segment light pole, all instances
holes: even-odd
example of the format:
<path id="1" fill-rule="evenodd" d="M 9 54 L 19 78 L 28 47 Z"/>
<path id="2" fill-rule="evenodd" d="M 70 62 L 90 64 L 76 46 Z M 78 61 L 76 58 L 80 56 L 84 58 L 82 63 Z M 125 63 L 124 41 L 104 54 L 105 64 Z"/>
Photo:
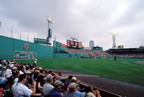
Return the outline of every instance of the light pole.
<path id="1" fill-rule="evenodd" d="M 50 39 L 52 36 L 52 32 L 50 26 L 51 23 L 52 25 L 52 20 L 50 16 L 49 15 L 47 20 L 48 22 L 48 34 L 47 39 L 47 43 L 50 44 Z"/>
<path id="2" fill-rule="evenodd" d="M 115 50 L 116 46 L 116 38 L 117 32 L 111 32 L 113 44 L 112 48 L 114 48 Z"/>

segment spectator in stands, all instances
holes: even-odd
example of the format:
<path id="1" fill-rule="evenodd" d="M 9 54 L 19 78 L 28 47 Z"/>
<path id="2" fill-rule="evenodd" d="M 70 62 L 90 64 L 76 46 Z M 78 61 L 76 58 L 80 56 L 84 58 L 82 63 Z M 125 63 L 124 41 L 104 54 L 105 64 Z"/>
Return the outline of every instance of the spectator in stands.
<path id="1" fill-rule="evenodd" d="M 5 72 L 7 79 L 8 79 L 7 84 L 8 87 L 12 85 L 13 81 L 12 74 L 13 76 L 12 71 L 12 67 L 10 66 L 9 65 L 7 69 L 6 70 L 6 74 Z"/>
<path id="2" fill-rule="evenodd" d="M 65 79 L 64 87 L 65 92 L 66 91 L 68 86 L 71 82 L 71 80 L 73 76 L 70 75 L 70 77 L 69 75 L 67 79 Z"/>
<path id="3" fill-rule="evenodd" d="M 27 71 L 31 73 L 32 72 L 31 65 L 27 65 L 26 70 Z"/>
<path id="4" fill-rule="evenodd" d="M 43 86 L 43 88 L 42 92 L 44 96 L 45 97 L 49 97 L 50 92 L 54 89 L 54 86 L 52 85 L 53 81 L 53 76 L 48 76 L 46 80 L 46 82 Z"/>
<path id="5" fill-rule="evenodd" d="M 14 79 L 16 76 L 17 70 L 18 72 L 17 67 L 13 67 L 12 70 L 13 75 Z"/>
<path id="6" fill-rule="evenodd" d="M 24 74 L 24 66 L 21 66 L 20 69 L 19 73 L 20 71 L 20 75 L 23 74 Z"/>
<path id="7" fill-rule="evenodd" d="M 93 87 L 90 87 L 90 86 L 86 88 L 86 97 L 101 97 L 99 90 L 93 89 Z"/>
<path id="8" fill-rule="evenodd" d="M 66 80 L 64 79 L 68 76 L 63 76 L 61 71 L 60 73 L 59 71 L 58 76 L 58 80 Z"/>
<path id="9" fill-rule="evenodd" d="M 69 92 L 66 92 L 64 95 L 64 97 L 80 97 L 75 94 L 75 93 L 77 89 L 77 84 L 75 83 L 71 83 L 69 87 Z"/>
<path id="10" fill-rule="evenodd" d="M 14 77 L 14 84 L 18 84 L 17 83 L 19 79 L 20 74 L 19 71 L 17 71 Z"/>
<path id="11" fill-rule="evenodd" d="M 40 70 L 38 75 L 37 82 L 37 91 L 35 92 L 40 93 L 41 93 L 43 88 L 42 85 L 43 87 L 44 81 L 43 79 L 44 77 L 42 73 L 40 73 Z"/>
<path id="12" fill-rule="evenodd" d="M 11 61 L 9 65 L 12 69 L 14 67 L 14 63 L 13 65 Z"/>
<path id="13" fill-rule="evenodd" d="M 54 82 L 54 87 L 55 87 L 50 93 L 50 97 L 63 97 L 63 93 L 61 92 L 62 86 L 63 85 L 61 81 L 57 80 Z"/>
<path id="14" fill-rule="evenodd" d="M 26 71 L 25 73 L 27 77 L 27 81 L 26 86 L 29 86 L 27 87 L 32 88 L 32 82 L 33 84 L 32 75 L 30 71 Z"/>
<path id="15" fill-rule="evenodd" d="M 71 80 L 67 87 L 67 92 L 69 92 L 69 87 L 71 83 L 72 82 L 76 83 L 77 78 L 73 76 L 71 79 Z"/>
<path id="16" fill-rule="evenodd" d="M 53 81 L 54 83 L 57 79 L 58 81 L 58 75 L 57 74 L 53 74 L 54 78 L 53 76 Z"/>
<path id="17" fill-rule="evenodd" d="M 96 96 L 97 97 L 101 97 L 100 91 L 95 87 L 93 88 L 93 92 Z"/>
<path id="18" fill-rule="evenodd" d="M 40 93 L 41 92 L 38 86 L 38 82 L 40 81 L 40 79 L 38 80 L 38 79 L 40 75 L 40 71 L 39 70 L 35 70 L 33 77 L 33 83 L 32 81 L 33 84 L 36 83 L 35 87 L 36 89 L 36 93 Z"/>
<path id="19" fill-rule="evenodd" d="M 6 70 L 6 74 L 7 78 L 13 77 L 12 76 L 12 69 L 9 65 L 8 68 Z"/>
<path id="20" fill-rule="evenodd" d="M 8 81 L 5 73 L 6 71 L 6 67 L 4 66 L 3 65 L 2 70 L 0 76 L 0 85 L 5 85 L 7 81 Z"/>
<path id="21" fill-rule="evenodd" d="M 0 76 L 3 77 L 5 77 L 6 73 L 5 75 L 6 71 L 6 67 L 4 66 L 3 65 L 2 70 Z"/>
<path id="22" fill-rule="evenodd" d="M 53 74 L 53 73 L 50 69 L 47 74 L 47 76 L 52 76 Z"/>
<path id="23" fill-rule="evenodd" d="M 83 93 L 78 90 L 80 90 L 79 85 L 80 84 L 76 83 L 77 81 L 76 77 L 72 77 L 71 83 L 68 85 L 67 92 L 69 92 L 72 84 L 73 83 L 77 84 L 76 85 L 76 91 L 73 93 L 78 97 L 84 97 L 85 95 L 84 91 Z"/>
<path id="24" fill-rule="evenodd" d="M 12 91 L 13 90 L 14 97 L 20 97 L 21 96 L 26 97 L 37 96 L 41 96 L 42 94 L 41 93 L 37 94 L 36 95 L 35 91 L 30 90 L 29 88 L 25 86 L 25 84 L 27 80 L 27 78 L 25 74 L 21 74 L 19 78 L 19 82 L 14 86 L 13 87 Z M 35 84 L 34 83 L 34 85 L 35 85 Z M 35 90 L 35 89 L 34 88 L 34 90 Z"/>

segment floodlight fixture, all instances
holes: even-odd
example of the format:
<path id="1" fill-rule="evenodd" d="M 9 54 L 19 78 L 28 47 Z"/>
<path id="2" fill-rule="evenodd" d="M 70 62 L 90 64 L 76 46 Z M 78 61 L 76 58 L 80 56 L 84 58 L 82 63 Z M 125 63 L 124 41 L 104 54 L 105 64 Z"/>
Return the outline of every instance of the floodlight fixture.
<path id="1" fill-rule="evenodd" d="M 47 21 L 48 19 L 48 23 L 52 23 L 52 20 L 50 16 L 49 15 Z"/>
<path id="2" fill-rule="evenodd" d="M 112 32 L 110 33 L 112 36 L 113 46 L 111 47 L 115 49 L 116 47 L 116 38 L 117 32 Z"/>
<path id="3" fill-rule="evenodd" d="M 117 35 L 117 32 L 111 32 L 110 34 L 114 36 Z"/>

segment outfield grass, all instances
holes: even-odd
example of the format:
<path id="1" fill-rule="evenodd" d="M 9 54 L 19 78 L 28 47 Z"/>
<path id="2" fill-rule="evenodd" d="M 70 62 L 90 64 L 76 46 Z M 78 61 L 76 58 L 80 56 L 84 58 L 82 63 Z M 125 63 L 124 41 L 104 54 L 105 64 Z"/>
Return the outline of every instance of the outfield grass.
<path id="1" fill-rule="evenodd" d="M 38 65 L 45 68 L 56 69 L 60 69 L 71 70 L 76 72 L 80 72 L 88 74 L 97 75 L 103 77 L 112 79 L 117 80 L 125 81 L 126 82 L 133 83 L 137 84 L 142 85 L 144 86 L 144 64 L 137 64 L 134 62 L 139 61 L 144 61 L 144 59 L 119 59 L 116 61 L 111 60 L 113 59 L 72 59 L 66 58 L 64 59 L 60 58 L 54 59 L 50 58 L 52 59 L 44 59 L 38 60 Z M 34 61 L 16 61 L 19 63 L 31 63 Z"/>

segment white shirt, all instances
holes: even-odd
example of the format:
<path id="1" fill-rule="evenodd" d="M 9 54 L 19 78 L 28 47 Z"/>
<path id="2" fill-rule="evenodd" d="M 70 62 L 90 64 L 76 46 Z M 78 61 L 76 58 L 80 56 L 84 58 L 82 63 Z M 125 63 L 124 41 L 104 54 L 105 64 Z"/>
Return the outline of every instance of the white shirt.
<path id="1" fill-rule="evenodd" d="M 15 78 L 14 81 L 14 83 L 17 83 L 19 79 L 17 78 Z"/>
<path id="2" fill-rule="evenodd" d="M 12 89 L 14 97 L 19 97 L 21 95 L 22 96 L 31 97 L 32 93 L 32 90 L 31 90 L 23 84 L 22 83 L 18 83 L 14 85 L 13 84 Z"/>
<path id="3" fill-rule="evenodd" d="M 14 64 L 9 64 L 10 67 L 14 67 Z"/>
<path id="4" fill-rule="evenodd" d="M 13 86 L 17 84 L 19 79 L 20 78 L 16 78 L 15 77 Z"/>
<path id="5" fill-rule="evenodd" d="M 23 74 L 25 73 L 21 71 L 20 72 L 19 70 L 20 75 Z"/>
<path id="6" fill-rule="evenodd" d="M 11 69 L 7 69 L 5 74 L 7 75 L 7 79 L 8 78 L 12 76 L 12 70 Z"/>
<path id="7" fill-rule="evenodd" d="M 45 96 L 49 95 L 52 90 L 53 90 L 54 86 L 48 83 L 45 83 L 43 86 L 43 90 L 42 91 L 44 95 Z"/>
<path id="8" fill-rule="evenodd" d="M 14 79 L 14 84 L 12 86 L 12 92 L 14 90 L 15 86 L 18 82 L 19 79 L 17 78 Z"/>

